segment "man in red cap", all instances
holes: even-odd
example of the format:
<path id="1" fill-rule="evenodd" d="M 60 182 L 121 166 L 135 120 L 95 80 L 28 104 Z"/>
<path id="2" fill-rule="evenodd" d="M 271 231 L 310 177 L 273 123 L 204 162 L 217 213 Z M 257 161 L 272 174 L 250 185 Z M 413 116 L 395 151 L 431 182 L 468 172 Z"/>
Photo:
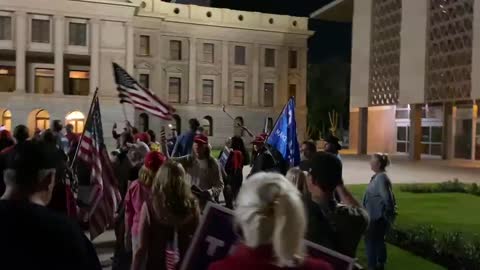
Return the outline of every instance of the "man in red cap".
<path id="1" fill-rule="evenodd" d="M 200 200 L 200 204 L 202 209 L 206 202 L 218 196 L 223 190 L 224 184 L 222 180 L 220 167 L 217 160 L 211 156 L 210 150 L 208 142 L 208 137 L 202 134 L 198 134 L 194 136 L 192 154 L 173 159 L 182 164 L 185 169 L 188 176 L 189 176 L 193 192 Z"/>
<path id="2" fill-rule="evenodd" d="M 259 172 L 272 171 L 276 171 L 276 164 L 271 152 L 266 148 L 265 144 L 266 138 L 267 140 L 269 134 L 263 133 L 255 137 L 254 141 L 252 141 L 254 151 L 256 155 L 254 159 L 252 168 L 249 176 Z"/>

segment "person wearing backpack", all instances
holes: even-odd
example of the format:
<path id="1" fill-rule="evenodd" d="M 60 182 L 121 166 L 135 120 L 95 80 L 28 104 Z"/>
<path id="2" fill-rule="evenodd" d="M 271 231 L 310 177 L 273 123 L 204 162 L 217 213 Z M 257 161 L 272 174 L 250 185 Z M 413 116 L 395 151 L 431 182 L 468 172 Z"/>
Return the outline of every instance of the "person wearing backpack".
<path id="1" fill-rule="evenodd" d="M 388 156 L 384 154 L 374 154 L 370 162 L 371 169 L 375 173 L 371 179 L 364 196 L 363 203 L 369 214 L 370 218 L 370 225 L 367 231 L 365 239 L 368 262 L 368 269 L 375 270 L 383 270 L 387 259 L 387 253 L 385 241 L 385 237 L 395 218 L 396 214 L 396 204 L 391 181 L 386 173 L 386 169 L 390 163 Z"/>

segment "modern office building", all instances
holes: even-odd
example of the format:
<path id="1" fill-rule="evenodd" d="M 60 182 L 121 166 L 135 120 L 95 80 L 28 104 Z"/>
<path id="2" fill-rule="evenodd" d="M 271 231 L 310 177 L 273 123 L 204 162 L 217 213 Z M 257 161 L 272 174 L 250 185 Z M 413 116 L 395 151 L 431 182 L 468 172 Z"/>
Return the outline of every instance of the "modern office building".
<path id="1" fill-rule="evenodd" d="M 351 76 L 350 131 L 350 147 L 358 153 L 376 152 L 407 153 L 413 159 L 430 156 L 454 159 L 480 160 L 480 123 L 477 104 L 480 99 L 480 1 L 468 0 L 355 0 L 338 0 L 312 14 L 312 17 L 329 20 L 351 21 L 353 26 Z"/>
<path id="2" fill-rule="evenodd" d="M 112 62 L 118 63 L 161 98 L 174 106 L 176 110 L 173 121 L 167 122 L 127 107 L 127 117 L 141 130 L 153 129 L 158 132 L 161 126 L 169 126 L 180 132 L 187 128 L 189 119 L 197 117 L 208 131 L 214 145 L 223 144 L 226 137 L 242 133 L 222 110 L 223 103 L 234 118 L 256 132 L 263 129 L 265 121 L 273 122 L 290 95 L 296 97 L 299 133 L 304 134 L 306 123 L 306 91 L 307 39 L 312 33 L 308 29 L 307 18 L 285 16 L 164 2 L 159 0 L 132 1 L 124 0 L 3 0 L 0 9 L 0 123 L 9 129 L 18 124 L 27 124 L 31 130 L 48 128 L 51 120 L 60 119 L 73 124 L 78 132 L 82 131 L 92 96 L 98 86 L 105 134 L 110 143 L 110 130 L 114 122 L 120 122 L 124 119 L 113 78 Z"/>

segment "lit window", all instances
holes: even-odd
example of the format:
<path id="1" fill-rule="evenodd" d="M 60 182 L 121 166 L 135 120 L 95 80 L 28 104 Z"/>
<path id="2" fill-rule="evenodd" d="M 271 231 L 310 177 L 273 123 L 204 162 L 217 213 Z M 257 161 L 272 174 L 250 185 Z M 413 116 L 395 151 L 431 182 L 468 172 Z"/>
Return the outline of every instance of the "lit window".
<path id="1" fill-rule="evenodd" d="M 150 55 L 150 36 L 144 35 L 140 35 L 140 55 L 146 56 Z"/>
<path id="2" fill-rule="evenodd" d="M 12 115 L 10 110 L 5 110 L 2 114 L 1 116 L 0 123 L 3 126 L 9 131 L 11 131 L 12 127 Z"/>
<path id="3" fill-rule="evenodd" d="M 268 67 L 275 67 L 275 49 L 272 49 L 268 48 L 266 49 L 265 50 L 265 66 Z"/>
<path id="4" fill-rule="evenodd" d="M 35 71 L 35 93 L 48 94 L 53 93 L 54 83 L 54 69 L 42 68 L 36 68 Z"/>
<path id="5" fill-rule="evenodd" d="M 32 42 L 39 43 L 49 43 L 50 41 L 50 20 L 40 19 L 32 19 L 31 40 Z"/>
<path id="6" fill-rule="evenodd" d="M 74 95 L 81 95 L 85 96 L 89 94 L 89 89 L 90 85 L 89 78 L 89 72 L 87 71 L 70 70 L 69 73 L 69 82 L 68 93 L 65 94 Z"/>
<path id="7" fill-rule="evenodd" d="M 80 46 L 86 46 L 87 42 L 87 25 L 84 23 L 80 23 L 70 22 L 69 25 L 69 45 Z"/>
<path id="8" fill-rule="evenodd" d="M 213 104 L 214 83 L 214 81 L 212 80 L 203 80 L 203 95 L 202 100 L 204 104 Z"/>
<path id="9" fill-rule="evenodd" d="M 12 26 L 11 17 L 9 16 L 0 16 L 0 40 L 12 40 Z"/>
<path id="10" fill-rule="evenodd" d="M 209 43 L 205 43 L 203 44 L 204 62 L 209 63 L 214 63 L 214 44 Z"/>
<path id="11" fill-rule="evenodd" d="M 40 110 L 36 113 L 35 118 L 35 128 L 41 130 L 45 130 L 49 128 L 50 126 L 50 117 L 49 113 L 45 110 Z"/>
<path id="12" fill-rule="evenodd" d="M 180 103 L 181 91 L 181 79 L 177 77 L 170 77 L 169 80 L 169 93 L 168 98 L 169 102 L 174 103 Z"/>
<path id="13" fill-rule="evenodd" d="M 264 86 L 264 106 L 267 107 L 273 107 L 274 99 L 274 94 L 273 96 L 274 90 L 274 84 L 272 83 L 265 83 Z"/>
<path id="14" fill-rule="evenodd" d="M 177 60 L 177 61 L 182 59 L 182 56 L 181 41 L 175 40 L 171 40 L 170 43 L 170 59 L 173 60 Z"/>
<path id="15" fill-rule="evenodd" d="M 244 105 L 244 100 L 245 86 L 245 82 L 241 81 L 235 81 L 234 83 L 234 87 L 231 102 L 232 105 Z"/>
<path id="16" fill-rule="evenodd" d="M 78 111 L 74 111 L 66 116 L 66 122 L 67 124 L 71 124 L 73 127 L 73 132 L 77 134 L 79 134 L 83 132 L 85 123 L 85 118 L 84 114 Z"/>
<path id="17" fill-rule="evenodd" d="M 0 92 L 13 92 L 15 89 L 15 67 L 11 66 L 0 66 Z"/>
<path id="18" fill-rule="evenodd" d="M 235 65 L 245 65 L 246 63 L 246 47 L 242 46 L 235 46 L 235 54 L 234 52 L 235 59 Z"/>

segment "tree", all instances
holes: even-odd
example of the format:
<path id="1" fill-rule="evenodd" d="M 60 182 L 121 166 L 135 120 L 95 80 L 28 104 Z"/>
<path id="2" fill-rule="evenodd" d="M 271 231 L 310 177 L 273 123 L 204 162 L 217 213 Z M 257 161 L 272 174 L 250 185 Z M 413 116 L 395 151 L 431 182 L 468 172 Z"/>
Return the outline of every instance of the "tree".
<path id="1" fill-rule="evenodd" d="M 308 69 L 308 84 L 307 97 L 308 113 L 307 120 L 309 128 L 317 136 L 312 136 L 312 139 L 318 139 L 318 131 L 323 137 L 327 133 L 330 127 L 330 122 L 328 113 L 334 110 L 340 114 L 339 130 L 343 128 L 345 122 L 348 122 L 349 109 L 348 109 L 350 72 L 348 63 L 338 58 L 332 57 L 318 64 L 309 64 Z"/>

